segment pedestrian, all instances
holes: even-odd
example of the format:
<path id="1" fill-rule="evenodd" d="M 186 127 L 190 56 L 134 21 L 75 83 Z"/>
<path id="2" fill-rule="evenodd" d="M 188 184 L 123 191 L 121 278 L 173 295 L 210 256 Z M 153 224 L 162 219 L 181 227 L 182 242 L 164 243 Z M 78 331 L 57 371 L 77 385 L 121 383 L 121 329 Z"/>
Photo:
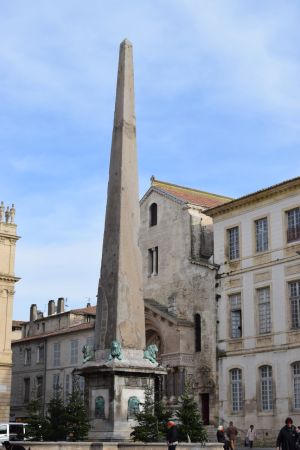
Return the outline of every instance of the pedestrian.
<path id="1" fill-rule="evenodd" d="M 250 426 L 247 433 L 246 437 L 249 443 L 249 447 L 251 448 L 253 447 L 253 443 L 256 438 L 256 431 L 254 427 L 254 425 L 250 425 Z"/>
<path id="2" fill-rule="evenodd" d="M 226 429 L 226 433 L 230 442 L 230 446 L 232 450 L 235 450 L 235 445 L 238 432 L 237 428 L 234 426 L 232 421 L 230 421 L 229 424 L 228 428 Z"/>
<path id="3" fill-rule="evenodd" d="M 170 420 L 167 424 L 167 432 L 166 439 L 167 437 L 168 450 L 175 450 L 178 443 L 178 433 L 177 428 L 175 422 L 171 421 Z"/>
<path id="4" fill-rule="evenodd" d="M 296 428 L 293 424 L 293 421 L 291 417 L 287 417 L 285 421 L 285 425 L 280 431 L 277 438 L 276 445 L 277 450 L 281 449 L 282 450 L 296 450 L 296 445 L 298 434 L 297 436 Z"/>
<path id="5" fill-rule="evenodd" d="M 8 450 L 26 450 L 25 447 L 20 444 L 15 444 L 9 442 L 9 441 L 5 441 L 1 444 Z"/>
<path id="6" fill-rule="evenodd" d="M 300 450 L 300 427 L 299 425 L 296 429 L 296 449 L 299 450 Z"/>
<path id="7" fill-rule="evenodd" d="M 223 446 L 224 450 L 229 450 L 229 442 L 226 438 L 225 431 L 224 432 L 224 428 L 221 424 L 218 428 L 217 433 L 217 441 L 224 444 Z"/>

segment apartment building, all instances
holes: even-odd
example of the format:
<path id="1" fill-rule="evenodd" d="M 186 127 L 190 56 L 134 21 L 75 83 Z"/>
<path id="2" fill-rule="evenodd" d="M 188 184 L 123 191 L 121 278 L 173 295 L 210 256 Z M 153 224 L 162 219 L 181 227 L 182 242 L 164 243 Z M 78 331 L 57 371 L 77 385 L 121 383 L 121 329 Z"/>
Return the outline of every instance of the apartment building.
<path id="1" fill-rule="evenodd" d="M 219 265 L 216 297 L 218 308 L 217 351 L 218 361 L 219 397 L 220 420 L 227 424 L 231 419 L 238 428 L 245 430 L 253 423 L 262 437 L 274 435 L 282 425 L 286 416 L 292 416 L 296 424 L 300 424 L 300 178 L 298 177 L 245 196 L 209 210 L 205 213 L 213 218 L 214 226 L 214 262 Z"/>
<path id="2" fill-rule="evenodd" d="M 84 308 L 65 310 L 63 298 L 59 298 L 57 302 L 50 300 L 48 304 L 48 315 L 46 316 L 39 312 L 36 305 L 31 305 L 30 312 L 30 321 L 22 323 L 22 337 L 12 342 L 13 362 L 11 410 L 11 420 L 26 420 L 27 414 L 27 406 L 31 399 L 39 398 L 45 412 L 49 401 L 55 391 L 60 390 L 64 399 L 71 393 L 74 369 L 81 365 L 83 357 L 82 349 L 85 344 L 93 347 L 94 326 L 96 311 L 96 307 L 89 304 Z M 84 379 L 79 377 L 80 388 L 84 391 Z"/>

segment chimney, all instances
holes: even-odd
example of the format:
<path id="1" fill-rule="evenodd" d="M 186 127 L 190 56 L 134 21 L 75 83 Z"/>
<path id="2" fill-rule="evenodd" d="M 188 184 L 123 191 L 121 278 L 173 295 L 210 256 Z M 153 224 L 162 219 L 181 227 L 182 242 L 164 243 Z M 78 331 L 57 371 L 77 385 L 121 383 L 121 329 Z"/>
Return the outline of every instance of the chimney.
<path id="1" fill-rule="evenodd" d="M 58 298 L 57 305 L 57 313 L 63 313 L 64 311 L 64 299 L 65 298 L 62 297 Z"/>
<path id="2" fill-rule="evenodd" d="M 50 316 L 55 314 L 55 301 L 53 300 L 49 300 L 48 305 L 48 316 Z"/>
<path id="3" fill-rule="evenodd" d="M 30 308 L 30 322 L 32 322 L 36 320 L 37 318 L 37 306 L 36 304 L 32 304 Z"/>

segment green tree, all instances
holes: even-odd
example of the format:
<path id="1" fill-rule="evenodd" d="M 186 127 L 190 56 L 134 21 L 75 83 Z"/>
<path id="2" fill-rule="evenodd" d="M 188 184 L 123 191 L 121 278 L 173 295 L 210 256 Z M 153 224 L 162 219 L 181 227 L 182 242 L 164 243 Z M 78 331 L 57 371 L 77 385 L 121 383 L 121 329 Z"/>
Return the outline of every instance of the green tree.
<path id="1" fill-rule="evenodd" d="M 176 415 L 179 421 L 178 430 L 178 437 L 180 441 L 188 442 L 189 440 L 192 442 L 198 442 L 202 443 L 207 442 L 207 433 L 202 421 L 199 413 L 198 406 L 193 397 L 189 392 L 187 387 L 186 390 L 182 396 L 181 395 L 180 406 L 176 411 Z"/>
<path id="2" fill-rule="evenodd" d="M 79 387 L 78 380 L 77 378 L 73 378 L 73 387 L 72 394 L 69 396 L 68 401 L 66 408 L 66 413 L 67 433 L 68 439 L 75 441 L 84 440 L 87 436 L 90 428 L 90 424 L 87 411 L 84 404 L 83 397 L 82 393 Z"/>
<path id="3" fill-rule="evenodd" d="M 27 405 L 28 419 L 27 421 L 28 425 L 26 428 L 26 437 L 32 440 L 46 440 L 49 432 L 49 424 L 47 420 L 43 415 L 42 406 L 40 399 L 34 399 Z"/>
<path id="4" fill-rule="evenodd" d="M 47 440 L 54 441 L 66 440 L 67 432 L 67 419 L 66 408 L 62 399 L 61 389 L 57 389 L 54 393 L 49 403 L 47 415 L 47 418 L 49 425 Z"/>
<path id="5" fill-rule="evenodd" d="M 161 400 L 153 401 L 153 389 L 149 387 L 145 387 L 145 401 L 142 405 L 142 410 L 136 414 L 136 420 L 138 424 L 134 426 L 131 435 L 134 441 L 147 442 L 160 442 L 165 440 L 166 431 L 167 429 L 166 424 L 171 416 L 171 412 L 165 409 Z"/>

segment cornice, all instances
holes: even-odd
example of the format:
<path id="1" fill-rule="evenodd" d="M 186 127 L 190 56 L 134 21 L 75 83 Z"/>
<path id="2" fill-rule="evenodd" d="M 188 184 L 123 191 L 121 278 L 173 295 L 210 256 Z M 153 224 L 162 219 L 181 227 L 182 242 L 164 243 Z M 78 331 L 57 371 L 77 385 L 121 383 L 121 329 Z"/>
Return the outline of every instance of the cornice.
<path id="1" fill-rule="evenodd" d="M 19 281 L 22 278 L 11 275 L 3 273 L 0 272 L 0 281 L 5 281 L 14 282 L 14 283 Z"/>
<path id="2" fill-rule="evenodd" d="M 272 198 L 283 193 L 293 191 L 300 188 L 300 177 L 295 178 L 275 185 L 249 194 L 236 199 L 219 206 L 205 210 L 205 214 L 212 217 L 217 217 L 228 213 L 236 209 L 257 203 L 263 200 Z"/>
<path id="3" fill-rule="evenodd" d="M 196 260 L 191 258 L 188 260 L 192 263 L 191 264 L 202 266 L 210 269 L 217 270 L 218 270 L 220 266 L 218 264 L 212 263 L 211 263 L 204 261 Z"/>
<path id="4" fill-rule="evenodd" d="M 7 233 L 9 232 L 0 231 L 0 238 L 4 238 L 11 239 L 16 241 L 20 239 L 22 237 L 20 236 L 15 234 Z"/>

